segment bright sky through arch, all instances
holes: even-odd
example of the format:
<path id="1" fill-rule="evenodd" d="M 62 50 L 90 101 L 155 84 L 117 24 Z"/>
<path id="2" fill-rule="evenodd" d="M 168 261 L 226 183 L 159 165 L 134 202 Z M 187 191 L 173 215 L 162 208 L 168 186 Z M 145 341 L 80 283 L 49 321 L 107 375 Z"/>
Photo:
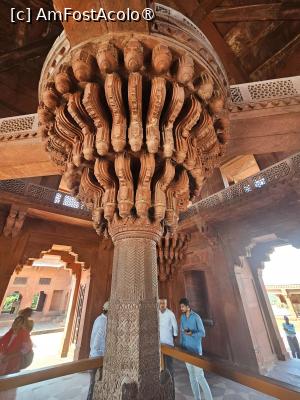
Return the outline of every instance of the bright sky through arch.
<path id="1" fill-rule="evenodd" d="M 270 256 L 270 261 L 265 262 L 265 267 L 263 271 L 263 279 L 265 284 L 268 285 L 293 284 L 300 284 L 300 249 L 297 249 L 290 245 L 275 248 L 274 252 Z"/>

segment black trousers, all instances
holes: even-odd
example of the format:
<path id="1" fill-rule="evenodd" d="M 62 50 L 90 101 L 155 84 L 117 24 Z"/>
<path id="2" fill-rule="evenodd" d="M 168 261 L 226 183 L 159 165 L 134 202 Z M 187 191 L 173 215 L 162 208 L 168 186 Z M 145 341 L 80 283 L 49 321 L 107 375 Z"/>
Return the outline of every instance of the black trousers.
<path id="1" fill-rule="evenodd" d="M 87 398 L 87 400 L 92 400 L 93 396 L 93 394 L 95 382 L 96 375 L 97 369 L 92 369 L 94 370 L 90 370 L 90 383 L 89 390 Z"/>
<path id="2" fill-rule="evenodd" d="M 165 355 L 164 356 L 164 365 L 165 369 L 168 369 L 174 382 L 174 374 L 173 359 L 172 357 Z"/>
<path id="3" fill-rule="evenodd" d="M 164 356 L 164 368 L 168 370 L 170 373 L 173 383 L 173 397 L 175 400 L 175 388 L 174 373 L 173 358 L 169 356 L 165 355 Z"/>
<path id="4" fill-rule="evenodd" d="M 96 374 L 98 381 L 102 380 L 103 368 L 104 367 L 101 367 L 97 369 L 90 370 L 90 383 L 89 390 L 87 398 L 87 400 L 91 400 L 93 399 L 93 395 L 96 378 Z M 99 374 L 97 375 L 97 371 L 99 371 Z"/>
<path id="5" fill-rule="evenodd" d="M 289 346 L 291 350 L 293 358 L 296 358 L 300 359 L 300 352 L 299 343 L 297 338 L 296 335 L 294 336 L 287 336 L 287 341 L 288 339 Z"/>

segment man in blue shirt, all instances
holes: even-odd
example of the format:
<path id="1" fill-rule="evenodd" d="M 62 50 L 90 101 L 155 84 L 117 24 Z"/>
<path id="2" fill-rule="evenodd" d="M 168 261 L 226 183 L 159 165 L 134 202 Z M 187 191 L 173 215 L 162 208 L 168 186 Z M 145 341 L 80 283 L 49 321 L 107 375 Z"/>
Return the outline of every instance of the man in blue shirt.
<path id="1" fill-rule="evenodd" d="M 180 344 L 183 349 L 189 352 L 202 355 L 202 338 L 205 337 L 205 330 L 201 319 L 198 314 L 191 310 L 188 299 L 182 298 L 180 301 L 180 306 L 182 314 L 180 325 Z M 195 400 L 201 400 L 200 386 L 203 392 L 205 400 L 213 400 L 209 386 L 204 375 L 203 369 L 188 363 L 186 363 L 190 381 Z"/>

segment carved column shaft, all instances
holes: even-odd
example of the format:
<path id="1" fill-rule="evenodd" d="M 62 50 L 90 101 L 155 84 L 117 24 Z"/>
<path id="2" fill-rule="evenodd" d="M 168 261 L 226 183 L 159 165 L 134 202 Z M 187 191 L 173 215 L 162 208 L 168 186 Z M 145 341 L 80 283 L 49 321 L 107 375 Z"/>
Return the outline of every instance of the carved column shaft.
<path id="1" fill-rule="evenodd" d="M 133 397 L 122 397 L 122 383 L 137 382 L 137 399 L 150 400 L 159 398 L 160 356 L 159 352 L 158 307 L 157 257 L 156 244 L 159 238 L 159 232 L 138 232 L 130 229 L 128 231 L 116 234 L 113 238 L 115 244 L 112 281 L 109 316 L 108 321 L 106 352 L 104 360 L 104 366 L 103 383 L 96 385 L 94 399 L 128 399 Z"/>

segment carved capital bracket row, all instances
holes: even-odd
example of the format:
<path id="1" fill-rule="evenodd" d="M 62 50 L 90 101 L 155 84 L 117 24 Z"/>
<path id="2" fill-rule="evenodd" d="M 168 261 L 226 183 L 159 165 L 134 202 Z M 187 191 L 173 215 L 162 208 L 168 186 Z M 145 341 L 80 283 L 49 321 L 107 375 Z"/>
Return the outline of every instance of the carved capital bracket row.
<path id="1" fill-rule="evenodd" d="M 176 273 L 179 266 L 183 261 L 186 255 L 188 244 L 192 236 L 188 233 L 179 233 L 173 236 L 166 235 L 159 241 L 157 245 L 158 263 L 158 277 L 160 282 L 163 282 L 173 278 Z"/>
<path id="2" fill-rule="evenodd" d="M 229 133 L 229 122 L 227 110 L 228 84 L 222 67 L 208 40 L 199 33 L 198 45 L 193 37 L 191 27 L 182 22 L 180 26 L 158 19 L 150 35 L 136 33 L 134 37 L 127 33 L 99 37 L 72 49 L 59 60 L 53 69 L 45 67 L 41 76 L 39 114 L 39 132 L 52 159 L 61 169 L 69 190 L 91 209 L 95 228 L 98 233 L 105 232 L 116 219 L 147 218 L 150 223 L 159 222 L 172 235 L 177 229 L 179 213 L 185 210 L 190 199 L 200 191 L 205 177 L 210 175 L 224 153 Z M 173 37 L 181 31 L 180 41 L 176 44 Z"/>

